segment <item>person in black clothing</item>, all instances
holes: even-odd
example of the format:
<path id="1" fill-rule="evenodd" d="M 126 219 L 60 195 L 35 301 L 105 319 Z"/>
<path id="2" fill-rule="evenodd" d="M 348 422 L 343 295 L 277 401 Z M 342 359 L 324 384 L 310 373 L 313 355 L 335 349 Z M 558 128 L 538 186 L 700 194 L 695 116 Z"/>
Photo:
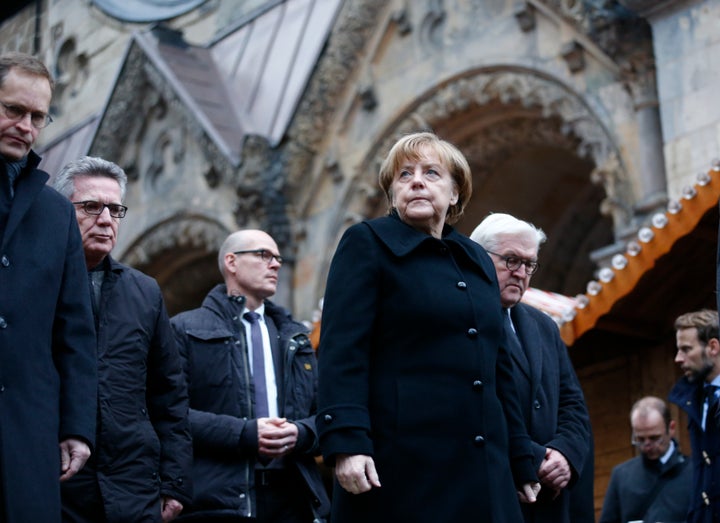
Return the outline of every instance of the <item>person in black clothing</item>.
<path id="1" fill-rule="evenodd" d="M 41 130 L 53 120 L 48 114 L 54 81 L 45 65 L 35 57 L 21 53 L 8 53 L 0 56 L 0 390 L 3 394 L 0 409 L 0 520 L 7 523 L 60 522 L 60 481 L 67 480 L 81 468 L 89 457 L 95 438 L 95 404 L 86 400 L 93 396 L 97 385 L 94 330 L 81 243 L 74 210 L 68 201 L 47 185 L 48 174 L 37 168 L 41 158 L 31 150 Z"/>
<path id="2" fill-rule="evenodd" d="M 318 439 L 315 426 L 317 375 L 316 357 L 304 325 L 293 320 L 287 311 L 268 299 L 275 294 L 283 259 L 273 238 L 261 230 L 242 230 L 229 235 L 219 250 L 218 261 L 224 283 L 213 288 L 198 309 L 180 313 L 171 320 L 188 379 L 190 398 L 190 416 L 195 452 L 193 479 L 196 493 L 183 521 L 207 522 L 252 520 L 263 523 L 306 523 L 323 521 L 328 517 L 330 505 L 315 457 L 318 452 Z"/>
<path id="3" fill-rule="evenodd" d="M 154 279 L 113 259 L 111 253 L 116 243 L 119 224 L 128 209 L 122 204 L 127 180 L 124 171 L 114 163 L 98 158 L 84 157 L 67 165 L 54 180 L 54 187 L 74 204 L 82 238 L 97 332 L 98 387 L 96 396 L 98 408 L 97 449 L 83 470 L 62 486 L 63 519 L 67 522 L 108 523 L 172 521 L 190 500 L 192 447 L 187 416 L 188 410 L 187 389 L 160 288 Z"/>
<path id="4" fill-rule="evenodd" d="M 718 407 L 718 391 L 720 387 L 720 347 L 718 319 L 717 311 L 706 309 L 680 315 L 675 322 L 677 350 L 675 360 L 685 375 L 675 384 L 670 393 L 669 400 L 677 405 L 688 414 L 688 427 L 692 450 L 693 477 L 690 506 L 687 521 L 691 523 L 717 523 L 720 519 L 720 421 Z"/>
<path id="5" fill-rule="evenodd" d="M 687 514 L 690 496 L 692 470 L 689 459 L 682 454 L 674 438 L 676 423 L 671 417 L 667 404 L 660 398 L 648 396 L 637 401 L 631 409 L 632 443 L 639 451 L 639 455 L 613 468 L 599 523 L 624 523 L 634 521 L 673 523 L 684 522 Z"/>

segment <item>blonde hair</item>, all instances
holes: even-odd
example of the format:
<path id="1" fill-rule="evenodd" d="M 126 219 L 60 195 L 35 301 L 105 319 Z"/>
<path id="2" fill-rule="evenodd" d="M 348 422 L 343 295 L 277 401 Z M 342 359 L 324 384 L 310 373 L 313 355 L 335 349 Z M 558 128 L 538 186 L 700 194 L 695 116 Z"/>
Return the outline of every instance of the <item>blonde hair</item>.
<path id="1" fill-rule="evenodd" d="M 379 183 L 387 198 L 390 210 L 392 210 L 392 183 L 402 164 L 409 160 L 414 161 L 419 160 L 424 148 L 429 148 L 438 156 L 440 161 L 449 171 L 458 192 L 458 199 L 457 203 L 449 207 L 445 221 L 449 224 L 455 223 L 462 215 L 472 193 L 472 177 L 469 165 L 463 154 L 452 144 L 429 132 L 419 132 L 404 136 L 395 143 L 380 167 L 379 176 Z"/>

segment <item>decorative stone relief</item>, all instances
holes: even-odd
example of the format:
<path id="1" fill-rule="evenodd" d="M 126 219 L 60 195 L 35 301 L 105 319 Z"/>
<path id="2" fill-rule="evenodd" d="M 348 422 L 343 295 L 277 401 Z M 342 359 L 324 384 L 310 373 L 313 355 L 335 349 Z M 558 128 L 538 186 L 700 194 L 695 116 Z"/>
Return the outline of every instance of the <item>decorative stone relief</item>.
<path id="1" fill-rule="evenodd" d="M 523 32 L 528 32 L 534 30 L 536 26 L 536 15 L 534 7 L 527 2 L 521 1 L 516 4 L 513 10 L 513 13 L 517 21 L 520 28 Z"/>
<path id="2" fill-rule="evenodd" d="M 536 139 L 542 139 L 542 132 L 550 136 L 559 132 L 566 137 L 568 145 L 574 145 L 576 153 L 581 157 L 590 159 L 598 166 L 604 166 L 596 177 L 605 189 L 609 202 L 613 202 L 614 208 L 608 211 L 616 221 L 616 228 L 622 229 L 631 217 L 625 211 L 631 207 L 627 177 L 615 144 L 600 122 L 579 97 L 557 82 L 538 76 L 531 71 L 501 70 L 480 73 L 473 77 L 459 79 L 440 88 L 413 109 L 378 142 L 375 148 L 369 152 L 358 177 L 365 180 L 374 180 L 378 160 L 403 133 L 418 129 L 417 122 L 428 122 L 432 128 L 472 108 L 478 109 L 495 103 L 537 109 L 537 117 L 549 122 L 534 122 L 531 127 L 514 127 L 522 132 L 520 139 L 527 139 L 526 134 L 537 133 Z M 479 157 L 493 163 L 495 155 L 502 154 L 512 142 L 513 138 L 508 132 L 495 134 L 494 130 L 487 135 L 487 143 Z M 376 206 L 372 202 L 365 202 L 364 208 L 370 210 Z M 358 194 L 355 198 L 365 198 Z"/>
<path id="3" fill-rule="evenodd" d="M 122 257 L 123 262 L 132 266 L 146 265 L 161 253 L 175 249 L 192 249 L 210 253 L 216 253 L 221 244 L 230 232 L 219 223 L 212 221 L 200 216 L 180 216 L 159 224 L 147 231 L 128 248 Z"/>
<path id="4" fill-rule="evenodd" d="M 565 61 L 569 70 L 573 73 L 581 72 L 585 67 L 584 49 L 580 44 L 573 40 L 563 44 L 560 53 L 562 57 Z"/>

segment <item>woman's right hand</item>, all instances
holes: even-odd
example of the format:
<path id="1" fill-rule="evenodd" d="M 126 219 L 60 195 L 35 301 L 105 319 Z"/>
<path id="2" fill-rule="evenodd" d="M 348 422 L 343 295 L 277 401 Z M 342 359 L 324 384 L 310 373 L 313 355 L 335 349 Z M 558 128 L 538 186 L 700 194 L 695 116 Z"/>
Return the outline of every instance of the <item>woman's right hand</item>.
<path id="1" fill-rule="evenodd" d="M 365 455 L 353 455 L 341 454 L 336 457 L 335 472 L 336 477 L 340 485 L 347 491 L 353 494 L 358 494 L 367 492 L 374 487 L 381 487 L 378 475 L 372 457 Z"/>

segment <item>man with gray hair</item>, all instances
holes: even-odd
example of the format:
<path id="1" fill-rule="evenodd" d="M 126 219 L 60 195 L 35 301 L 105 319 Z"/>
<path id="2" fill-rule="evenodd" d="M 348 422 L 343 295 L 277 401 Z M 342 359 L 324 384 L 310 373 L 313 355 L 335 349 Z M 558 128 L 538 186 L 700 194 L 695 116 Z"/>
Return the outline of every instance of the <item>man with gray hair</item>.
<path id="1" fill-rule="evenodd" d="M 662 399 L 652 396 L 646 396 L 635 402 L 630 411 L 630 421 L 632 429 L 632 445 L 640 452 L 637 456 L 614 467 L 605 496 L 600 523 L 610 523 L 645 522 L 680 523 L 685 521 L 688 510 L 692 478 L 690 462 L 681 452 L 674 438 L 676 423 L 671 418 L 668 406 Z"/>
<path id="2" fill-rule="evenodd" d="M 304 325 L 293 320 L 289 313 L 269 300 L 275 293 L 283 259 L 273 238 L 261 230 L 243 230 L 230 234 L 219 249 L 218 263 L 224 282 L 211 290 L 199 308 L 174 316 L 172 323 L 186 372 L 190 394 L 190 419 L 195 448 L 194 475 L 195 494 L 191 507 L 180 519 L 199 523 L 241 521 L 248 518 L 261 523 L 307 523 L 324 521 L 329 513 L 329 501 L 314 457 L 318 452 L 318 438 L 315 425 L 317 378 L 316 357 Z"/>
<path id="3" fill-rule="evenodd" d="M 507 348 L 515 365 L 514 377 L 527 429 L 533 444 L 536 469 L 542 486 L 537 502 L 533 504 L 522 504 L 525 523 L 570 523 L 573 510 L 572 522 L 594 521 L 592 482 L 593 462 L 589 416 L 582 391 L 557 325 L 549 316 L 534 308 L 520 302 L 529 285 L 531 277 L 538 269 L 538 254 L 540 246 L 546 239 L 544 232 L 528 222 L 520 220 L 508 214 L 494 213 L 486 217 L 474 230 L 470 237 L 487 251 L 495 265 L 504 313 Z M 569 491 L 583 474 L 582 491 Z"/>
<path id="4" fill-rule="evenodd" d="M 126 216 L 127 208 L 123 203 L 127 181 L 125 172 L 114 163 L 98 158 L 84 157 L 65 166 L 54 180 L 54 187 L 71 201 L 75 208 L 84 250 L 97 335 L 98 386 L 96 398 L 98 408 L 96 450 L 84 469 L 62 487 L 63 519 L 68 522 L 168 522 L 175 518 L 190 500 L 192 446 L 187 416 L 188 410 L 187 390 L 170 324 L 160 289 L 154 279 L 113 259 L 111 253 L 116 243 L 120 220 Z"/>

